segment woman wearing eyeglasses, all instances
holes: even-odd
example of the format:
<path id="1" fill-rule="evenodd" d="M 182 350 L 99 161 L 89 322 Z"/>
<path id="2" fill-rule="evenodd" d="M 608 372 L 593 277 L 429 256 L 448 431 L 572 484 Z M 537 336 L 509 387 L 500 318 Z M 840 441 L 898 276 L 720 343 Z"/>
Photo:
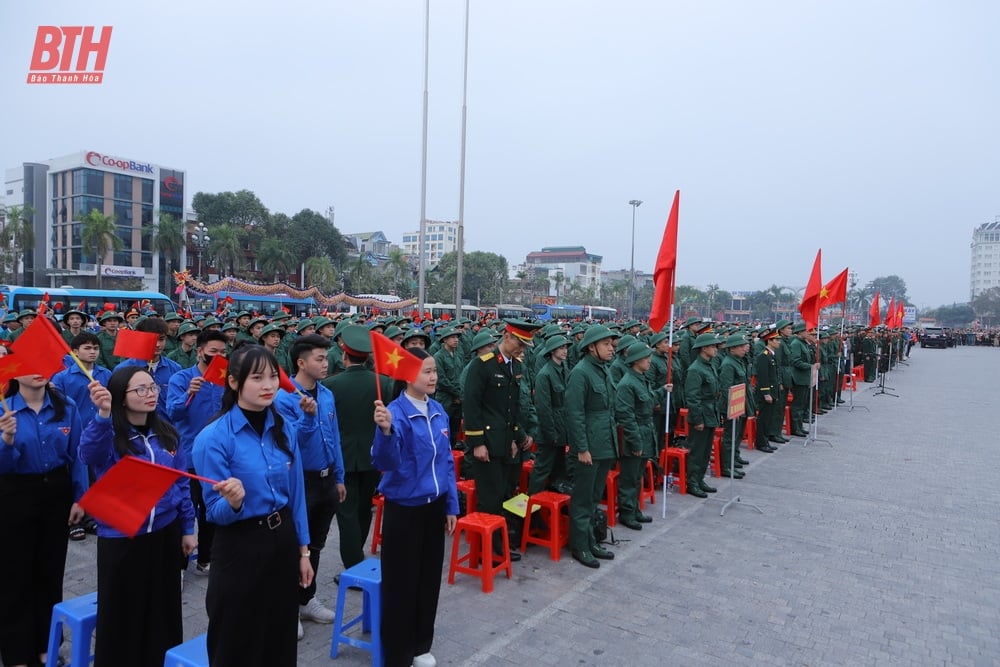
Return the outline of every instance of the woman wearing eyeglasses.
<path id="1" fill-rule="evenodd" d="M 163 665 L 165 651 L 183 641 L 179 563 L 195 549 L 194 514 L 187 477 L 177 479 L 155 506 L 135 536 L 130 538 L 104 523 L 98 522 L 97 568 L 99 601 L 96 632 L 95 667 L 129 665 L 156 667 Z M 85 428 L 80 441 L 80 458 L 92 467 L 98 479 L 123 457 L 132 456 L 184 471 L 189 465 L 178 444 L 178 434 L 172 426 L 159 418 L 157 408 L 160 387 L 144 368 L 128 365 L 115 370 L 105 389 L 98 381 L 90 384 L 90 395 L 98 414 Z"/>

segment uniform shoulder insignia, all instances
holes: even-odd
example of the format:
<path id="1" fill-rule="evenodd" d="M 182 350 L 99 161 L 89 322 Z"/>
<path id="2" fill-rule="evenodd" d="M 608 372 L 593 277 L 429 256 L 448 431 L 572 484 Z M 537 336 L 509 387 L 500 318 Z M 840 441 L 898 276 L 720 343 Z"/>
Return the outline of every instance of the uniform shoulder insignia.
<path id="1" fill-rule="evenodd" d="M 495 353 L 493 352 L 489 352 L 479 356 L 479 359 L 483 362 L 487 362 L 492 359 L 495 355 Z"/>

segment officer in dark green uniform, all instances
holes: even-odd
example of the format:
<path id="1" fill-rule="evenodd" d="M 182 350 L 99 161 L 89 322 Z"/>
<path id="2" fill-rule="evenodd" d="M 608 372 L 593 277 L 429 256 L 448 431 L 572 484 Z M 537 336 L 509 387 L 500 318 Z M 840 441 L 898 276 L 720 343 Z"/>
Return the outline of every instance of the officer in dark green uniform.
<path id="1" fill-rule="evenodd" d="M 651 364 L 652 349 L 642 342 L 636 342 L 628 348 L 624 360 L 629 369 L 616 386 L 615 399 L 615 419 L 622 429 L 623 439 L 620 445 L 618 504 L 619 522 L 626 527 L 635 530 L 641 530 L 642 524 L 652 522 L 651 517 L 640 512 L 639 497 L 646 461 L 653 456 L 656 450 L 656 436 L 653 421 L 653 406 L 663 402 L 666 391 L 666 383 L 655 386 L 650 384 L 645 375 Z"/>
<path id="2" fill-rule="evenodd" d="M 460 381 L 460 377 L 463 366 L 459 351 L 462 334 L 458 329 L 450 328 L 440 331 L 439 336 L 440 347 L 434 357 L 437 368 L 438 380 L 434 397 L 445 409 L 449 415 L 450 440 L 454 450 L 461 425 L 462 413 L 462 395 Z"/>
<path id="3" fill-rule="evenodd" d="M 544 490 L 547 484 L 567 477 L 565 447 L 568 442 L 564 404 L 568 372 L 565 361 L 572 341 L 563 335 L 554 335 L 547 340 L 541 356 L 548 360 L 535 378 L 535 405 L 539 424 L 535 462 L 528 483 L 527 492 L 529 496 Z"/>
<path id="4" fill-rule="evenodd" d="M 520 413 L 520 384 L 523 380 L 522 364 L 519 360 L 526 346 L 532 345 L 532 333 L 542 325 L 521 320 L 508 319 L 501 339 L 495 350 L 471 359 L 462 399 L 467 451 L 473 457 L 472 474 L 476 484 L 477 498 L 476 511 L 502 515 L 502 504 L 505 499 L 509 465 L 516 456 L 518 449 L 529 449 L 532 441 L 522 429 Z M 495 553 L 501 552 L 500 535 L 496 535 L 493 547 Z M 519 560 L 521 555 L 511 551 L 511 560 Z"/>
<path id="5" fill-rule="evenodd" d="M 720 425 L 720 417 L 718 411 L 719 383 L 717 374 L 711 362 L 717 356 L 719 340 L 714 333 L 702 333 L 691 344 L 692 352 L 698 354 L 686 370 L 685 391 L 685 399 L 688 410 L 689 436 L 687 440 L 688 455 L 687 470 L 688 474 L 687 487 L 688 494 L 703 498 L 716 490 L 704 481 L 711 453 L 714 429 Z"/>
<path id="6" fill-rule="evenodd" d="M 769 442 L 787 442 L 788 440 L 780 436 L 770 436 L 766 427 L 775 422 L 774 412 L 783 411 L 786 392 L 781 384 L 775 353 L 782 343 L 777 330 L 772 328 L 762 333 L 760 337 L 765 346 L 755 359 L 756 381 L 755 393 L 758 410 L 755 448 L 759 451 L 770 453 L 777 450 L 771 446 Z"/>
<path id="7" fill-rule="evenodd" d="M 598 504 L 604 492 L 608 473 L 613 466 L 618 453 L 616 424 L 613 416 L 615 389 L 608 371 L 614 352 L 614 340 L 619 335 L 603 325 L 591 325 L 580 342 L 582 358 L 569 374 L 565 398 L 567 426 L 570 446 L 570 456 L 574 458 L 574 484 L 570 502 L 570 529 L 569 544 L 573 558 L 588 567 L 596 568 L 600 565 L 597 559 L 614 559 L 614 554 L 597 543 L 594 533 L 594 521 Z"/>
<path id="8" fill-rule="evenodd" d="M 334 395 L 344 461 L 346 497 L 337 510 L 340 552 L 344 567 L 348 568 L 364 560 L 363 548 L 369 532 L 372 518 L 372 501 L 380 476 L 371 464 L 370 450 L 374 436 L 375 424 L 368 414 L 377 397 L 375 373 L 364 365 L 372 351 L 367 327 L 359 325 L 348 325 L 341 331 L 338 348 L 343 358 L 344 371 L 333 377 L 326 378 L 322 382 Z M 391 396 L 392 384 L 386 377 L 380 377 L 383 399 Z"/>

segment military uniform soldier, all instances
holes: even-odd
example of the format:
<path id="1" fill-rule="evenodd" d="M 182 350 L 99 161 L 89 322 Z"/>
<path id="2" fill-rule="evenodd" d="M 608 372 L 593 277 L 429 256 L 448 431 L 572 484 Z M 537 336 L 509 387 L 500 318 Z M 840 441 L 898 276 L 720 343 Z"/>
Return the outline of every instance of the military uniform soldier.
<path id="1" fill-rule="evenodd" d="M 101 315 L 99 319 L 102 329 L 97 335 L 100 342 L 101 352 L 98 360 L 98 364 L 110 369 L 114 369 L 125 358 L 113 355 L 118 330 L 124 321 L 121 315 L 113 311 L 108 311 Z"/>
<path id="2" fill-rule="evenodd" d="M 460 375 L 463 367 L 459 351 L 460 343 L 462 335 L 460 330 L 454 329 L 446 329 L 439 334 L 440 347 L 434 357 L 437 366 L 438 380 L 436 391 L 434 397 L 446 410 L 449 416 L 451 445 L 454 449 L 462 418 L 462 396 L 460 384 Z"/>
<path id="3" fill-rule="evenodd" d="M 816 360 L 815 350 L 812 346 L 812 334 L 808 331 L 804 322 L 799 322 L 793 328 L 794 335 L 790 344 L 790 359 L 792 367 L 792 386 L 793 402 L 791 407 L 792 435 L 799 437 L 806 437 L 805 423 L 811 422 L 811 409 L 809 405 L 809 395 L 813 369 L 819 370 L 819 364 Z"/>
<path id="4" fill-rule="evenodd" d="M 511 319 L 506 324 L 502 339 L 493 351 L 472 359 L 466 376 L 463 401 L 467 454 L 473 457 L 472 474 L 476 484 L 477 498 L 476 510 L 501 516 L 509 465 L 516 456 L 518 449 L 527 450 L 532 442 L 522 428 L 520 412 L 521 390 L 520 383 L 524 381 L 521 362 L 517 360 L 527 345 L 532 345 L 532 332 L 542 325 Z M 496 535 L 493 547 L 496 554 L 501 551 L 500 535 Z M 521 555 L 511 551 L 511 560 L 519 560 Z"/>
<path id="5" fill-rule="evenodd" d="M 782 343 L 776 329 L 771 329 L 760 335 L 765 347 L 757 357 L 755 362 L 756 376 L 756 393 L 758 410 L 755 448 L 761 452 L 770 453 L 777 450 L 770 445 L 771 441 L 788 442 L 784 437 L 769 435 L 767 427 L 775 421 L 774 413 L 783 411 L 785 392 L 780 380 L 775 353 Z"/>
<path id="6" fill-rule="evenodd" d="M 559 335 L 550 337 L 542 351 L 542 357 L 549 359 L 536 376 L 535 401 L 539 423 L 536 458 L 528 483 L 527 494 L 532 495 L 545 489 L 547 483 L 567 477 L 565 449 L 568 439 L 565 418 L 565 394 L 568 372 L 565 361 L 572 341 L 564 336 Z"/>
<path id="7" fill-rule="evenodd" d="M 569 375 L 566 393 L 566 416 L 570 447 L 570 455 L 576 457 L 574 464 L 574 485 L 570 501 L 570 526 L 569 545 L 574 558 L 587 567 L 596 568 L 600 565 L 596 559 L 614 559 L 614 554 L 597 544 L 593 528 L 597 505 L 604 491 L 607 476 L 614 463 L 617 453 L 617 430 L 613 414 L 615 390 L 608 368 L 614 353 L 613 339 L 618 335 L 603 325 L 593 325 L 587 330 L 580 344 L 582 357 Z"/>
<path id="8" fill-rule="evenodd" d="M 719 340 L 714 334 L 705 333 L 699 335 L 691 345 L 692 351 L 698 354 L 688 367 L 685 382 L 685 399 L 689 413 L 688 420 L 690 433 L 687 442 L 689 453 L 687 467 L 688 476 L 687 485 L 688 494 L 703 498 L 717 490 L 704 481 L 711 453 L 714 429 L 720 425 L 718 409 L 719 380 L 711 361 L 717 356 Z"/>
<path id="9" fill-rule="evenodd" d="M 733 386 L 743 385 L 746 399 L 746 414 L 755 414 L 754 402 L 744 359 L 749 347 L 749 341 L 741 334 L 733 334 L 726 339 L 725 349 L 729 351 L 721 363 L 719 377 L 720 400 L 719 413 L 724 415 L 728 400 L 728 389 Z M 747 417 L 743 415 L 734 420 L 726 420 L 723 426 L 721 456 L 722 476 L 740 479 L 744 477 L 744 473 L 737 469 L 750 462 L 742 458 L 739 449 Z M 731 463 L 735 468 L 730 469 Z"/>

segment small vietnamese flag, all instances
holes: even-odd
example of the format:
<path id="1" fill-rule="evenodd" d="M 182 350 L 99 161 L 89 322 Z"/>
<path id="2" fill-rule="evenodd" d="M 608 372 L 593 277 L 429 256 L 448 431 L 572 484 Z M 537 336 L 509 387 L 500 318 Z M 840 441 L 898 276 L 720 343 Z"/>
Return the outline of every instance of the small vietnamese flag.
<path id="1" fill-rule="evenodd" d="M 11 346 L 11 351 L 17 354 L 25 366 L 30 368 L 29 372 L 22 375 L 35 374 L 49 377 L 63 369 L 63 357 L 70 353 L 70 349 L 63 337 L 58 333 L 47 317 L 36 317 Z"/>
<path id="2" fill-rule="evenodd" d="M 89 514 L 130 537 L 136 534 L 159 500 L 179 477 L 183 476 L 213 484 L 218 482 L 169 467 L 160 465 L 132 456 L 126 456 L 113 466 L 84 494 L 79 503 Z"/>
<path id="3" fill-rule="evenodd" d="M 135 331 L 128 329 L 120 329 L 117 334 L 113 352 L 113 356 L 136 359 L 148 362 L 153 360 L 159 337 L 156 333 Z"/>
<path id="4" fill-rule="evenodd" d="M 371 331 L 370 336 L 372 345 L 373 359 L 376 374 L 380 374 L 408 382 L 414 381 L 419 374 L 423 361 L 390 339 L 375 331 Z"/>
<path id="5" fill-rule="evenodd" d="M 224 388 L 227 386 L 226 382 L 228 374 L 228 360 L 225 356 L 219 355 L 214 355 L 203 376 L 206 381 Z"/>

